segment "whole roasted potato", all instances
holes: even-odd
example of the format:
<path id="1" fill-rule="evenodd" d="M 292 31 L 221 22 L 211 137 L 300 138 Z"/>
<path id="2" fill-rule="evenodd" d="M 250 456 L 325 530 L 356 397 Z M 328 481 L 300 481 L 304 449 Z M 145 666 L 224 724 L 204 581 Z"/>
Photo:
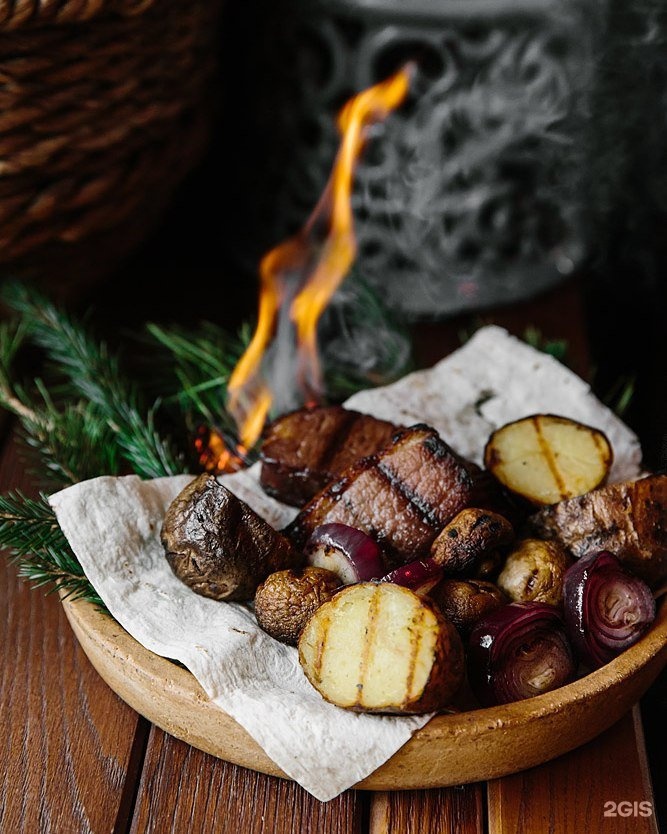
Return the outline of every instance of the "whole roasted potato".
<path id="1" fill-rule="evenodd" d="M 573 561 L 561 545 L 553 541 L 544 541 L 536 539 L 525 539 L 507 556 L 504 566 L 497 580 L 498 587 L 514 602 L 542 602 L 560 606 L 563 598 L 563 582 L 564 574 Z"/>
<path id="2" fill-rule="evenodd" d="M 289 569 L 273 573 L 258 587 L 255 597 L 255 612 L 258 623 L 263 630 L 276 639 L 290 645 L 296 645 L 299 637 L 308 620 L 319 607 L 330 599 L 342 585 L 340 577 L 327 569 L 309 566 L 298 570 Z"/>
<path id="3" fill-rule="evenodd" d="M 303 560 L 288 540 L 210 475 L 204 473 L 194 480 L 176 497 L 167 510 L 161 532 L 161 538 L 169 564 L 176 576 L 198 594 L 218 600 L 249 600 L 253 598 L 256 588 L 269 574 L 281 569 L 299 566 Z"/>
<path id="4" fill-rule="evenodd" d="M 433 600 L 462 635 L 467 635 L 479 620 L 501 606 L 507 603 L 507 599 L 500 589 L 493 583 L 475 579 L 466 580 L 450 579 L 445 579 L 437 585 L 430 595 Z"/>

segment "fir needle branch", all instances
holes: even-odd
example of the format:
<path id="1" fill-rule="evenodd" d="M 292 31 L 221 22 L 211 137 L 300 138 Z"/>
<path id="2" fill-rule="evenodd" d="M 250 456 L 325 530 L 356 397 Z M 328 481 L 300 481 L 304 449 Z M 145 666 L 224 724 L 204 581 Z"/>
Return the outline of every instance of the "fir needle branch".
<path id="1" fill-rule="evenodd" d="M 550 355 L 562 363 L 567 365 L 567 358 L 569 346 L 567 340 L 563 339 L 550 339 L 544 336 L 539 328 L 532 326 L 527 326 L 522 335 L 522 339 L 528 344 L 535 349 Z"/>
<path id="2" fill-rule="evenodd" d="M 104 609 L 103 603 L 86 577 L 75 555 L 71 549 L 44 494 L 37 499 L 27 498 L 19 490 L 0 497 L 0 548 L 8 550 L 10 560 L 18 563 L 20 576 L 36 587 L 52 584 L 52 591 L 57 590 L 74 599 L 85 599 Z"/>
<path id="3" fill-rule="evenodd" d="M 603 401 L 619 418 L 623 418 L 628 410 L 634 397 L 636 380 L 634 376 L 630 375 L 625 375 L 618 378 L 610 389 L 603 397 Z"/>
<path id="4" fill-rule="evenodd" d="M 245 326 L 233 337 L 217 325 L 210 322 L 202 322 L 194 332 L 174 325 L 168 327 L 149 322 L 145 327 L 154 344 L 163 350 L 157 361 L 162 370 L 157 369 L 156 377 L 162 380 L 163 391 L 172 391 L 164 400 L 168 403 L 178 403 L 181 411 L 186 415 L 191 426 L 202 421 L 209 425 L 222 425 L 232 427 L 233 423 L 226 409 L 228 380 L 250 337 L 250 328 Z"/>
<path id="5" fill-rule="evenodd" d="M 35 291 L 19 283 L 10 283 L 3 288 L 2 297 L 9 306 L 22 316 L 30 338 L 47 352 L 48 356 L 68 377 L 72 385 L 86 401 L 95 405 L 111 427 L 123 455 L 138 475 L 149 478 L 178 474 L 185 469 L 183 459 L 169 440 L 161 436 L 156 426 L 155 415 L 160 404 L 156 402 L 149 410 L 142 408 L 136 387 L 122 376 L 117 356 L 111 354 L 106 343 L 93 340 L 81 325 Z"/>
<path id="6" fill-rule="evenodd" d="M 25 324 L 5 321 L 0 324 L 0 404 L 19 417 L 24 441 L 37 459 L 39 466 L 35 471 L 45 481 L 61 486 L 98 475 L 119 473 L 119 464 L 116 443 L 106 420 L 95 405 L 85 402 L 65 403 L 59 409 L 43 381 L 38 378 L 34 380 L 34 389 L 29 396 L 25 388 L 11 382 L 12 364 L 24 340 Z"/>
<path id="7" fill-rule="evenodd" d="M 37 421 L 37 414 L 28 404 L 24 392 L 13 387 L 11 383 L 11 368 L 17 355 L 24 343 L 26 334 L 26 329 L 24 323 L 20 321 L 2 321 L 0 325 L 0 405 L 20 418 Z"/>
<path id="8" fill-rule="evenodd" d="M 44 402 L 40 409 L 39 420 L 22 419 L 23 437 L 28 447 L 33 453 L 40 467 L 36 471 L 48 481 L 58 485 L 66 485 L 101 475 L 114 475 L 120 472 L 120 457 L 114 434 L 106 419 L 95 405 L 84 401 L 76 402 L 59 410 L 53 402 L 41 380 L 36 380 L 36 386 Z"/>

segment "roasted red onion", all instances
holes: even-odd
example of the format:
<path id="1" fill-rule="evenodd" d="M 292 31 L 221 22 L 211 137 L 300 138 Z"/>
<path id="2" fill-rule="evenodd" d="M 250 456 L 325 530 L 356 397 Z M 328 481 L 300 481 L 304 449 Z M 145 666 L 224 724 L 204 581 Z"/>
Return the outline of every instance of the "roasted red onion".
<path id="1" fill-rule="evenodd" d="M 648 585 L 642 580 L 629 573 L 614 555 L 606 551 L 589 554 L 581 558 L 565 572 L 563 588 L 565 620 L 572 643 L 581 660 L 592 668 L 602 666 L 638 640 L 655 619 L 655 601 Z"/>
<path id="2" fill-rule="evenodd" d="M 345 585 L 382 578 L 386 570 L 381 549 L 377 542 L 365 533 L 353 527 L 339 523 L 330 523 L 316 527 L 306 545 L 305 552 L 308 564 L 330 570 L 337 574 Z"/>
<path id="3" fill-rule="evenodd" d="M 564 622 L 557 608 L 547 604 L 530 602 L 508 604 L 489 614 L 474 627 L 469 640 L 469 677 L 472 686 L 482 704 L 506 703 L 531 697 L 558 688 L 573 679 L 576 667 L 572 650 L 568 641 Z"/>
<path id="4" fill-rule="evenodd" d="M 444 575 L 444 569 L 431 558 L 413 561 L 392 571 L 381 578 L 383 582 L 390 582 L 406 587 L 420 595 L 427 595 L 438 583 Z"/>

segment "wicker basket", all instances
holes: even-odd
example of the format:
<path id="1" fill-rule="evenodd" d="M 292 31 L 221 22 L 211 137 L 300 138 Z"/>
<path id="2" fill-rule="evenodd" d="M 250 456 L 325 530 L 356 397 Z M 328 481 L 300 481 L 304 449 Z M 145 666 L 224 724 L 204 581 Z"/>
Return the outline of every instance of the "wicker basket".
<path id="1" fill-rule="evenodd" d="M 81 280 L 74 274 L 93 267 L 97 273 L 106 272 L 142 237 L 159 216 L 174 188 L 197 159 L 207 137 L 217 38 L 219 0 L 0 0 L 0 272 L 59 273 L 65 265 L 71 281 Z"/>

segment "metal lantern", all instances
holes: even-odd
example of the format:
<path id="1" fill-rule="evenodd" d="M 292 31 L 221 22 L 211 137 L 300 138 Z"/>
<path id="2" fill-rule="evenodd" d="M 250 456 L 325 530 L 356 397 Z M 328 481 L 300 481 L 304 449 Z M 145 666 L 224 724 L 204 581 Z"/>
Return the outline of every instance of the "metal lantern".
<path id="1" fill-rule="evenodd" d="M 366 154 L 357 172 L 354 205 L 359 251 L 357 270 L 390 305 L 411 318 L 436 317 L 516 300 L 534 294 L 571 275 L 591 251 L 591 234 L 600 188 L 596 163 L 610 148 L 596 129 L 601 59 L 614 39 L 608 3 L 595 0 L 410 0 L 279 0 L 256 6 L 247 26 L 253 34 L 240 62 L 245 80 L 236 103 L 243 128 L 229 140 L 237 163 L 228 192 L 238 223 L 229 230 L 228 243 L 251 269 L 263 252 L 301 225 L 324 187 L 337 148 L 336 111 L 349 96 L 381 79 L 410 59 L 419 69 L 408 103 L 370 138 Z M 604 180 L 612 191 L 617 173 L 610 169 Z"/>

